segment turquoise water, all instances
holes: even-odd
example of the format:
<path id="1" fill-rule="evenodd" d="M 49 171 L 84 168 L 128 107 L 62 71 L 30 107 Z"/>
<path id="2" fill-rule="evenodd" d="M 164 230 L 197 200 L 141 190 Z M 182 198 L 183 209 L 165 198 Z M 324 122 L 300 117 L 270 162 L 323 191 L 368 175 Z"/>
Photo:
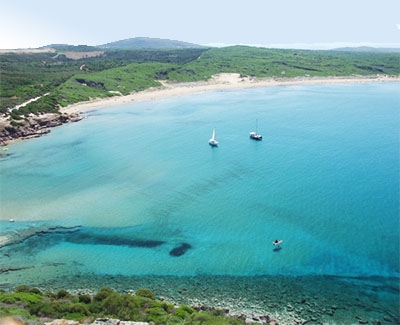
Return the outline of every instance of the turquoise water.
<path id="1" fill-rule="evenodd" d="M 73 241 L 65 240 L 39 251 L 34 257 L 36 262 L 53 260 L 89 262 L 83 266 L 91 271 L 109 274 L 166 274 L 179 275 L 212 274 L 248 275 L 265 274 L 320 274 L 362 276 L 376 275 L 393 276 L 399 275 L 399 83 L 359 85 L 309 86 L 280 87 L 218 92 L 100 109 L 90 112 L 84 121 L 54 129 L 49 136 L 14 144 L 9 147 L 10 156 L 1 160 L 1 219 L 21 221 L 50 221 L 63 225 L 83 225 L 82 233 L 143 240 L 158 240 L 166 243 L 153 248 L 85 242 L 80 243 L 76 234 Z M 179 257 L 170 256 L 169 251 L 182 243 L 188 243 L 192 247 Z M 251 141 L 247 134 L 255 128 L 255 119 L 264 138 L 262 142 Z M 217 130 L 218 148 L 210 148 L 207 143 L 214 126 Z M 277 238 L 285 240 L 280 251 L 273 251 L 272 241 Z M 103 264 L 92 271 L 91 259 L 101 259 Z M 141 263 L 122 263 L 127 258 Z"/>
<path id="2" fill-rule="evenodd" d="M 81 225 L 82 229 L 72 234 L 43 234 L 1 249 L 7 258 L 1 258 L 0 267 L 19 266 L 28 269 L 19 271 L 18 282 L 34 277 L 48 280 L 61 274 L 100 275 L 168 275 L 179 276 L 212 275 L 248 276 L 265 275 L 324 275 L 362 277 L 399 277 L 399 130 L 400 86 L 397 82 L 379 83 L 275 87 L 216 92 L 98 109 L 87 113 L 85 120 L 53 129 L 48 136 L 12 144 L 0 163 L 1 205 L 0 216 L 2 233 L 44 224 Z M 247 136 L 255 127 L 256 121 L 263 140 L 257 143 Z M 207 143 L 215 126 L 219 148 L 211 148 Z M 182 248 L 182 243 L 188 244 L 179 257 L 171 255 L 173 248 Z M 283 238 L 282 248 L 275 251 L 271 241 Z M 9 274 L 0 274 L 4 281 L 14 281 Z M 12 217 L 16 223 L 7 222 Z"/>

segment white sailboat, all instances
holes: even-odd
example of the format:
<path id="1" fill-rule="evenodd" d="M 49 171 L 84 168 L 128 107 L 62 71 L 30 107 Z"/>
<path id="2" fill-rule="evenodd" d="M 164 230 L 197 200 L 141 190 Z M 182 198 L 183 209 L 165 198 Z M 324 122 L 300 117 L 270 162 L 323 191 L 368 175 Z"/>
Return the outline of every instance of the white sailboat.
<path id="1" fill-rule="evenodd" d="M 215 138 L 216 129 L 214 128 L 212 133 L 212 137 L 210 138 L 208 142 L 210 146 L 214 147 L 218 146 L 218 142 Z"/>
<path id="2" fill-rule="evenodd" d="M 258 120 L 256 120 L 256 131 L 254 132 L 255 131 L 250 132 L 250 138 L 256 140 L 262 140 L 262 135 L 258 133 Z"/>

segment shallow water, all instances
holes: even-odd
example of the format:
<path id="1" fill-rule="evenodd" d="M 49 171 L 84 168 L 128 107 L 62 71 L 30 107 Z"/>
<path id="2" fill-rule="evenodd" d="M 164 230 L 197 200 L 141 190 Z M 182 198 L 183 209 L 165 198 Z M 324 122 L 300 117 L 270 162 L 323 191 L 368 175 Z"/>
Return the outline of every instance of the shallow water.
<path id="1" fill-rule="evenodd" d="M 10 144 L 7 156 L 0 160 L 1 207 L 0 214 L 2 234 L 45 224 L 68 226 L 81 225 L 80 230 L 72 233 L 46 233 L 31 237 L 24 242 L 2 248 L 1 268 L 13 266 L 25 269 L 0 274 L 3 283 L 28 282 L 34 276 L 40 284 L 65 276 L 78 275 L 82 277 L 163 275 L 176 276 L 292 276 L 377 277 L 383 279 L 399 279 L 399 110 L 400 106 L 399 83 L 361 84 L 276 87 L 216 92 L 170 99 L 105 108 L 89 112 L 83 121 L 54 129 L 46 137 Z M 247 136 L 255 127 L 256 119 L 264 140 L 256 143 Z M 219 148 L 210 148 L 207 143 L 215 126 Z M 284 241 L 277 251 L 271 242 L 278 238 Z"/>

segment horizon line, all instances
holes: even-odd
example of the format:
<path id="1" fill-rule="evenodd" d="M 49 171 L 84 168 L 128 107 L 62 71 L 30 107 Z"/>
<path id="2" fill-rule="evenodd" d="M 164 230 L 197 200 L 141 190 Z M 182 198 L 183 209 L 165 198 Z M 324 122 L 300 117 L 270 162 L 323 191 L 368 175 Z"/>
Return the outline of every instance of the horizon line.
<path id="1" fill-rule="evenodd" d="M 222 43 L 217 42 L 205 43 L 200 43 L 200 44 L 184 41 L 179 41 L 185 43 L 190 43 L 197 45 L 212 47 L 219 47 L 242 46 L 259 47 L 266 48 L 289 49 L 321 50 L 331 50 L 333 49 L 351 47 L 349 48 L 365 47 L 369 47 L 381 49 L 388 48 L 400 49 L 400 43 L 395 43 L 363 42 L 312 42 L 308 43 L 306 42 L 284 43 L 270 43 L 266 44 L 260 43 Z M 47 47 L 53 44 L 59 44 L 71 46 L 80 46 L 84 45 L 86 46 L 97 47 L 105 44 L 90 45 L 86 44 L 70 44 L 61 42 L 59 43 L 52 43 L 35 47 L 27 47 L 7 48 L 0 45 L 0 51 L 9 50 L 29 50 L 40 49 L 44 47 Z M 163 40 L 176 41 L 171 39 L 165 39 Z M 138 37 L 134 37 L 133 39 Z"/>

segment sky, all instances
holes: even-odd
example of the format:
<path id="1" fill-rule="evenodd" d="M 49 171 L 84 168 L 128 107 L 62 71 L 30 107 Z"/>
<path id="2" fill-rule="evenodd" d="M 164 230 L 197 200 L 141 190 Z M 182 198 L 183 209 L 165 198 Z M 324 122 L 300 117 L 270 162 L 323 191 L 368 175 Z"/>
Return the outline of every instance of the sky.
<path id="1" fill-rule="evenodd" d="M 100 45 L 120 40 L 137 37 L 148 37 L 175 40 L 204 45 L 213 45 L 218 46 L 238 44 L 271 47 L 302 48 L 330 48 L 348 46 L 400 47 L 400 0 L 235 0 L 204 0 L 200 1 L 182 0 L 115 0 L 111 1 L 77 0 L 58 1 L 50 0 L 0 0 L 0 49 L 35 48 L 51 44 L 90 45 Z"/>

